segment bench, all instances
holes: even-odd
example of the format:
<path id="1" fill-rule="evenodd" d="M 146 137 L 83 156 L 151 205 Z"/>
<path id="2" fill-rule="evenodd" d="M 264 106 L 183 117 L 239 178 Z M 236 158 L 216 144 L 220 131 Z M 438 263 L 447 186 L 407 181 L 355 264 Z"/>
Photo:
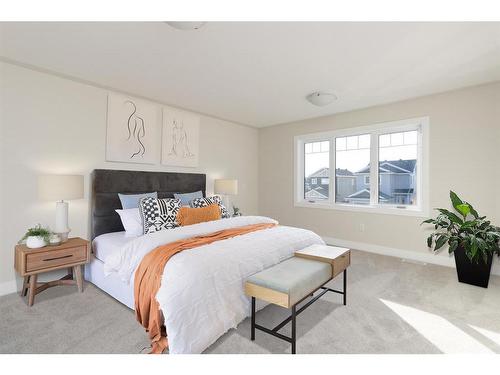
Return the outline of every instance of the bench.
<path id="1" fill-rule="evenodd" d="M 347 269 L 350 264 L 350 249 L 321 245 L 313 245 L 294 253 L 295 256 L 276 265 L 251 276 L 245 282 L 245 294 L 251 297 L 251 341 L 255 340 L 255 330 L 257 329 L 291 343 L 291 353 L 296 354 L 296 316 L 329 291 L 343 295 L 343 304 L 346 305 L 347 285 Z M 291 309 L 291 315 L 272 329 L 256 324 L 256 298 L 282 307 Z M 343 291 L 332 289 L 324 286 L 340 273 L 343 273 Z M 283 335 L 278 331 L 291 321 L 291 337 Z M 311 299 L 297 310 L 297 305 L 307 299 Z M 321 289 L 320 293 L 314 297 L 314 293 Z"/>

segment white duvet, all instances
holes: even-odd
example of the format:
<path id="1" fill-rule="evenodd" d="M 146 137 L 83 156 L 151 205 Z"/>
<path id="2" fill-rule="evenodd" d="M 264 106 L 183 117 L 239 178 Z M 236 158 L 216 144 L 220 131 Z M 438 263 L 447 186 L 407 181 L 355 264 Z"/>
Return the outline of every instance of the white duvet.
<path id="1" fill-rule="evenodd" d="M 165 267 L 160 288 L 156 296 L 162 310 L 168 337 L 170 353 L 200 353 L 227 331 L 250 315 L 250 299 L 244 295 L 244 280 L 251 275 L 291 257 L 295 251 L 313 244 L 324 244 L 323 240 L 316 234 L 308 230 L 284 226 L 278 226 L 273 228 L 262 230 L 220 241 L 178 253 L 168 261 Z M 124 282 L 133 282 L 133 274 L 143 257 L 155 247 L 178 240 L 229 228 L 260 223 L 278 223 L 274 220 L 266 217 L 252 216 L 245 216 L 204 223 L 162 231 L 140 237 L 126 245 L 122 250 L 111 255 L 105 261 L 105 273 L 117 272 Z"/>

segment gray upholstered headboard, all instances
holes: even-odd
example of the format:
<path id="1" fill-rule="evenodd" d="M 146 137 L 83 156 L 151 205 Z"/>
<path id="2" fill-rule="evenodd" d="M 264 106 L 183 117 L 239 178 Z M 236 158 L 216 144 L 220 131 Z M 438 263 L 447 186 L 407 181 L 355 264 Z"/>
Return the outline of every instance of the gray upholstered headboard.
<path id="1" fill-rule="evenodd" d="M 91 234 L 92 239 L 101 234 L 122 231 L 124 230 L 119 216 L 114 209 L 121 209 L 121 204 L 117 193 L 133 194 L 157 191 L 159 198 L 173 197 L 173 193 L 186 192 L 192 192 L 202 190 L 204 197 L 206 193 L 206 174 L 185 173 L 109 170 L 98 169 L 93 171 L 92 178 Z"/>

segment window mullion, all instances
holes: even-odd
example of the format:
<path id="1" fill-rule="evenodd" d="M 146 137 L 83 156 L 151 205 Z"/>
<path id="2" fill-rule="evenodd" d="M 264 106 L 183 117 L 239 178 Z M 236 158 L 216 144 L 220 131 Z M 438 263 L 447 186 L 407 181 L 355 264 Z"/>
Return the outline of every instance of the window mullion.
<path id="1" fill-rule="evenodd" d="M 304 171 L 305 163 L 305 142 L 301 140 L 297 140 L 296 151 L 297 155 L 296 160 L 297 165 L 296 168 L 296 172 L 298 177 L 298 181 L 296 181 L 296 190 L 297 188 L 296 196 L 295 200 L 299 202 L 305 200 L 305 191 L 304 187 L 305 179 L 305 169 Z"/>
<path id="2" fill-rule="evenodd" d="M 423 200 L 424 187 L 423 180 L 423 165 L 424 161 L 423 154 L 423 131 L 421 123 L 417 128 L 418 133 L 417 134 L 417 155 L 416 168 L 417 172 L 415 177 L 417 183 L 413 182 L 414 189 L 418 189 L 417 192 L 417 207 L 423 208 L 422 202 Z"/>
<path id="3" fill-rule="evenodd" d="M 330 181 L 329 188 L 329 203 L 334 204 L 336 200 L 335 194 L 336 190 L 336 159 L 335 157 L 336 155 L 335 138 L 332 138 L 328 141 L 330 142 L 329 149 L 329 161 L 330 165 L 329 170 L 329 177 Z"/>
<path id="4" fill-rule="evenodd" d="M 379 188 L 378 179 L 378 133 L 371 133 L 370 136 L 370 205 L 373 206 L 378 205 Z"/>

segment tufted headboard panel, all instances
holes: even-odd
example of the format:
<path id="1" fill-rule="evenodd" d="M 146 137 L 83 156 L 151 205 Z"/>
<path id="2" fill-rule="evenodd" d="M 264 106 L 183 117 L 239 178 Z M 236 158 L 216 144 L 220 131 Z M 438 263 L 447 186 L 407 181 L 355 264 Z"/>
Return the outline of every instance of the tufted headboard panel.
<path id="1" fill-rule="evenodd" d="M 92 172 L 91 234 L 92 239 L 104 233 L 124 231 L 119 215 L 115 211 L 115 209 L 121 209 L 121 204 L 117 193 L 133 194 L 157 191 L 159 198 L 164 198 L 173 197 L 174 193 L 192 192 L 202 190 L 204 197 L 206 194 L 206 175 L 193 173 L 157 172 L 114 170 L 97 169 Z"/>

